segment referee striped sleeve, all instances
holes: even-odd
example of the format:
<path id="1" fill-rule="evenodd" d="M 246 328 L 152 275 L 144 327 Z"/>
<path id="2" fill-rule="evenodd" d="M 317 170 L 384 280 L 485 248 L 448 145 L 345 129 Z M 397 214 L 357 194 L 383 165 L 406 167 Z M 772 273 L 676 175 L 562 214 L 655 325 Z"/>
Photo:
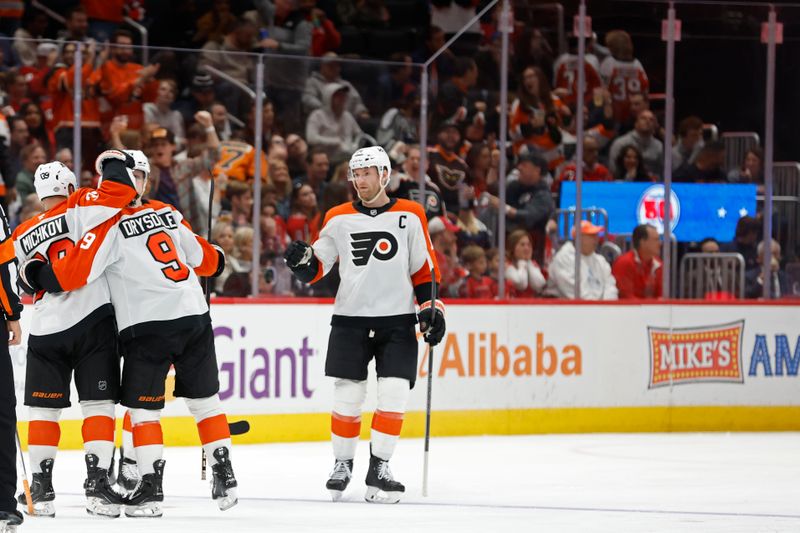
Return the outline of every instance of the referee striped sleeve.
<path id="1" fill-rule="evenodd" d="M 15 256 L 11 234 L 6 216 L 2 206 L 0 206 L 0 305 L 7 320 L 12 321 L 19 320 L 22 309 L 22 305 L 12 283 L 10 265 L 15 262 Z"/>

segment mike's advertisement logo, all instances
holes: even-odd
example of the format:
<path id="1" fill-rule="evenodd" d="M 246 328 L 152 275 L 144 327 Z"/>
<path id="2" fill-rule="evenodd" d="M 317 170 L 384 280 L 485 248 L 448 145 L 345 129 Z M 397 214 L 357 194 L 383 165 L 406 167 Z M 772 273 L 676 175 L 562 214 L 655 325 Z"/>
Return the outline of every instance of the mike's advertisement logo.
<path id="1" fill-rule="evenodd" d="M 665 211 L 665 190 L 664 186 L 659 184 L 647 188 L 644 192 L 638 203 L 637 210 L 637 219 L 639 224 L 648 224 L 652 225 L 657 229 L 659 233 L 663 233 L 664 229 Z M 674 190 L 671 190 L 670 199 L 670 224 L 671 230 L 674 230 L 680 218 L 681 208 L 679 200 Z"/>
<path id="2" fill-rule="evenodd" d="M 744 324 L 743 320 L 734 323 L 696 328 L 666 328 L 648 327 L 651 369 L 649 388 L 686 383 L 715 382 L 743 383 L 741 346 Z"/>

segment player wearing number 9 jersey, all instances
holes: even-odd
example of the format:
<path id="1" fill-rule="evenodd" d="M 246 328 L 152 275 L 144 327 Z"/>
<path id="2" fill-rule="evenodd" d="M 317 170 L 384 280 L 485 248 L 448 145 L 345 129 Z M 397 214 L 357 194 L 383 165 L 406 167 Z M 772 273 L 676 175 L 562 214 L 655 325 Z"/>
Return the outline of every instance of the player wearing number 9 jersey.
<path id="1" fill-rule="evenodd" d="M 135 454 L 142 479 L 135 491 L 127 497 L 125 515 L 137 517 L 157 517 L 162 515 L 163 437 L 158 423 L 165 398 L 165 380 L 171 365 L 175 367 L 175 396 L 183 397 L 196 420 L 201 441 L 211 464 L 213 475 L 212 497 L 223 511 L 237 504 L 236 483 L 230 461 L 231 442 L 228 424 L 217 394 L 219 390 L 218 370 L 209 310 L 197 276 L 217 276 L 224 269 L 224 253 L 194 233 L 178 211 L 169 204 L 151 200 L 138 201 L 120 211 L 117 216 L 93 230 L 95 237 L 85 246 L 78 246 L 50 265 L 44 265 L 33 271 L 24 265 L 22 274 L 36 287 L 55 292 L 78 290 L 104 276 L 108 282 L 124 355 L 121 402 L 130 409 Z"/>
<path id="2" fill-rule="evenodd" d="M 114 430 L 114 408 L 118 399 L 120 374 L 113 315 L 108 284 L 100 277 L 77 292 L 60 294 L 35 293 L 27 355 L 25 394 L 25 405 L 29 406 L 29 425 L 28 442 L 33 474 L 32 494 L 35 515 L 51 516 L 55 513 L 52 474 L 60 433 L 58 421 L 62 409 L 70 406 L 70 383 L 73 372 L 84 419 L 83 429 L 88 477 L 86 484 L 87 510 L 90 514 L 112 517 L 119 516 L 121 500 L 110 488 L 107 473 L 112 461 Z M 21 224 L 4 244 L 3 257 L 13 253 L 20 265 L 33 258 L 46 261 L 54 261 L 76 245 L 90 244 L 94 236 L 89 230 L 113 216 L 137 195 L 129 171 L 135 162 L 122 152 L 114 151 L 97 160 L 104 179 L 99 189 L 82 188 L 77 190 L 75 175 L 60 162 L 43 163 L 35 170 L 34 185 L 38 196 L 47 211 Z"/>

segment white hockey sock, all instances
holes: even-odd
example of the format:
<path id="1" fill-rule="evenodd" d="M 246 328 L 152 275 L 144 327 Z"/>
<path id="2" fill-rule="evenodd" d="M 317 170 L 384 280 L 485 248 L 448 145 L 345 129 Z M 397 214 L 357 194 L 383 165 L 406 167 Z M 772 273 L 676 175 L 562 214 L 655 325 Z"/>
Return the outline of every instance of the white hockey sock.
<path id="1" fill-rule="evenodd" d="M 331 418 L 331 436 L 334 454 L 336 460 L 350 460 L 354 458 L 361 428 L 361 408 L 365 398 L 367 385 L 365 381 L 358 381 L 342 379 L 336 379 L 334 386 L 334 403 Z"/>
<path id="2" fill-rule="evenodd" d="M 130 409 L 131 415 L 133 439 L 140 475 L 154 474 L 154 463 L 163 458 L 163 436 L 160 421 L 161 410 L 136 409 Z"/>
<path id="3" fill-rule="evenodd" d="M 217 395 L 199 399 L 186 399 L 186 404 L 196 421 L 201 442 L 210 466 L 216 465 L 217 461 L 214 455 L 214 451 L 221 447 L 226 447 L 230 458 L 231 452 L 231 444 L 230 431 L 226 415 L 222 412 L 220 400 Z"/>
<path id="4" fill-rule="evenodd" d="M 60 438 L 60 428 L 59 421 L 61 409 L 29 407 L 28 450 L 32 473 L 42 473 L 41 462 L 47 459 L 55 459 Z"/>
<path id="5" fill-rule="evenodd" d="M 378 398 L 377 409 L 373 417 L 371 433 L 371 451 L 373 455 L 387 461 L 392 457 L 402 428 L 402 424 L 407 402 L 410 394 L 410 381 L 400 378 L 378 378 Z"/>
<path id="6" fill-rule="evenodd" d="M 122 445 L 124 457 L 136 461 L 136 457 L 135 448 L 133 442 L 132 422 L 131 421 L 130 410 L 126 410 L 123 421 L 122 432 Z"/>
<path id="7" fill-rule="evenodd" d="M 82 434 L 84 442 L 85 454 L 94 454 L 99 458 L 98 467 L 106 470 L 110 469 L 114 445 L 114 427 L 115 405 L 110 399 L 101 401 L 90 401 L 80 402 L 84 419 L 82 427 Z"/>

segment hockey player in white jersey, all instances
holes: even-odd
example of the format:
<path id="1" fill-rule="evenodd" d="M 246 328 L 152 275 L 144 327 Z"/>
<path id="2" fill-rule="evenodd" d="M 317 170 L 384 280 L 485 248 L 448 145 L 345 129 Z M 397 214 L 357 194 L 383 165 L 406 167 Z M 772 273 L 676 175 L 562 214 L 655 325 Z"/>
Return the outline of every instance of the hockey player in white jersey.
<path id="1" fill-rule="evenodd" d="M 62 409 L 70 405 L 70 383 L 73 373 L 84 419 L 82 429 L 88 478 L 84 483 L 88 514 L 114 518 L 120 515 L 121 498 L 112 488 L 108 478 L 113 453 L 115 403 L 119 400 L 119 359 L 113 313 L 108 286 L 104 279 L 98 279 L 77 291 L 61 294 L 34 293 L 34 302 L 27 353 L 25 403 L 29 408 L 28 443 L 33 472 L 32 495 L 35 516 L 55 516 L 52 476 L 60 434 L 59 420 Z M 74 173 L 60 162 L 43 163 L 35 170 L 34 183 L 37 195 L 47 211 L 19 225 L 4 246 L 11 247 L 19 265 L 34 257 L 47 261 L 56 260 L 76 245 L 81 246 L 93 239 L 91 228 L 111 218 L 136 196 L 131 172 L 134 160 L 118 151 L 98 157 L 97 166 L 104 178 L 104 184 L 98 189 L 78 188 Z M 19 501 L 25 504 L 25 495 L 20 493 Z"/>
<path id="2" fill-rule="evenodd" d="M 285 253 L 286 263 L 300 280 L 314 283 L 329 272 L 338 259 L 341 283 L 337 292 L 326 360 L 326 375 L 335 378 L 331 428 L 335 465 L 326 486 L 335 501 L 340 499 L 352 476 L 355 452 L 360 433 L 362 405 L 366 395 L 368 362 L 375 357 L 378 380 L 377 408 L 372 420 L 370 463 L 366 478 L 366 501 L 378 503 L 397 503 L 406 489 L 394 479 L 388 465 L 399 437 L 408 398 L 416 377 L 418 349 L 415 324 L 419 319 L 420 329 L 428 342 L 436 345 L 445 333 L 444 306 L 440 301 L 431 302 L 432 273 L 440 280 L 422 206 L 409 200 L 389 198 L 385 191 L 391 171 L 390 159 L 382 147 L 375 146 L 357 150 L 350 159 L 349 179 L 354 185 L 360 200 L 333 208 L 327 213 L 318 239 L 311 245 L 301 241 L 292 242 Z M 415 309 L 415 296 L 420 308 L 418 315 Z"/>
<path id="3" fill-rule="evenodd" d="M 219 384 L 213 332 L 208 308 L 197 276 L 218 276 L 224 268 L 224 253 L 195 234 L 172 205 L 139 199 L 113 219 L 93 230 L 95 237 L 86 246 L 76 247 L 52 264 L 30 262 L 22 267 L 21 274 L 34 287 L 57 293 L 75 290 L 105 274 L 110 290 L 124 356 L 121 403 L 130 409 L 135 453 L 142 478 L 136 489 L 126 497 L 125 514 L 134 517 L 157 517 L 163 515 L 163 437 L 159 421 L 165 398 L 165 380 L 171 365 L 175 366 L 175 395 L 184 398 L 197 423 L 200 438 L 212 469 L 212 497 L 223 511 L 237 504 L 237 486 L 230 460 L 231 441 L 229 427 L 218 397 Z M 147 176 L 136 176 L 137 191 L 145 191 Z"/>

